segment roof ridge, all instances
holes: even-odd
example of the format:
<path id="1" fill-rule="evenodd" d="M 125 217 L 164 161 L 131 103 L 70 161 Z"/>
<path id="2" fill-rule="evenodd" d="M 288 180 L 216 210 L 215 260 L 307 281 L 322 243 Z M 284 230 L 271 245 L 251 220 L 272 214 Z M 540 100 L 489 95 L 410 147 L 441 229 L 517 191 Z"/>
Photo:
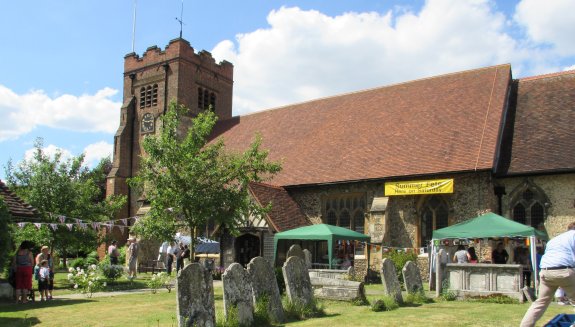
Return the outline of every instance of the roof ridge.
<path id="1" fill-rule="evenodd" d="M 283 190 L 285 191 L 285 188 L 283 186 L 279 186 L 266 183 L 262 182 L 250 182 L 250 184 L 260 185 L 261 186 Z"/>
<path id="2" fill-rule="evenodd" d="M 521 82 L 536 80 L 547 78 L 555 77 L 564 75 L 575 74 L 575 69 L 571 70 L 567 70 L 559 72 L 549 73 L 545 74 L 537 75 L 521 78 L 517 79 Z"/>
<path id="3" fill-rule="evenodd" d="M 382 89 L 395 87 L 407 84 L 419 82 L 434 79 L 444 78 L 450 76 L 464 74 L 482 70 L 497 69 L 504 66 L 511 67 L 511 63 L 506 63 L 492 66 L 477 68 L 431 76 L 421 78 L 402 82 L 394 83 L 386 85 L 353 91 L 318 98 L 300 102 L 293 103 L 277 107 L 268 108 L 242 115 L 234 116 L 225 120 L 222 120 L 222 122 L 240 117 L 251 116 L 264 113 L 266 112 L 284 109 L 315 102 L 330 99 L 368 92 Z"/>

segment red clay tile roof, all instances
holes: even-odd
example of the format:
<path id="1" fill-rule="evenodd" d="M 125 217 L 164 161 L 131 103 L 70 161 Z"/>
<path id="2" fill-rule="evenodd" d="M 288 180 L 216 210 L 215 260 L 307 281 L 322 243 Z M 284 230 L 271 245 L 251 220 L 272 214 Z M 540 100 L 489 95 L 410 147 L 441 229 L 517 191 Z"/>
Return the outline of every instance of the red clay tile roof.
<path id="1" fill-rule="evenodd" d="M 340 182 L 463 171 L 491 169 L 493 165 L 501 119 L 511 79 L 511 69 L 509 65 L 501 65 L 429 78 L 302 103 L 234 118 L 219 122 L 214 129 L 214 137 L 222 136 L 229 150 L 244 151 L 257 133 L 261 133 L 263 140 L 262 148 L 270 150 L 270 159 L 282 161 L 283 170 L 269 182 L 274 185 L 289 186 Z"/>
<path id="2" fill-rule="evenodd" d="M 37 212 L 35 208 L 26 203 L 17 196 L 0 180 L 0 197 L 4 202 L 7 207 L 10 214 L 15 220 L 37 220 Z"/>
<path id="3" fill-rule="evenodd" d="M 517 174 L 570 171 L 575 170 L 575 71 L 564 72 L 520 79 L 514 83 L 515 94 L 510 104 L 510 111 L 503 145 L 502 168 L 498 168 L 499 173 L 512 175 Z"/>
<path id="4" fill-rule="evenodd" d="M 250 183 L 249 187 L 254 199 L 258 201 L 260 205 L 265 206 L 272 202 L 272 210 L 267 214 L 268 222 L 272 225 L 271 227 L 277 232 L 288 230 L 299 227 L 311 225 L 309 221 L 301 211 L 299 207 L 284 188 L 269 185 L 261 183 Z"/>

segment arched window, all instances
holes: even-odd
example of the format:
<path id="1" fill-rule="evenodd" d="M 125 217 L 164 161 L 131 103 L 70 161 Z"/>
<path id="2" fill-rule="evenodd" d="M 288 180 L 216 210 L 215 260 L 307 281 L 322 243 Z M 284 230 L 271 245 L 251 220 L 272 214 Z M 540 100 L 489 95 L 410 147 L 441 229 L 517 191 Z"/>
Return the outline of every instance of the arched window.
<path id="1" fill-rule="evenodd" d="M 550 203 L 548 198 L 542 189 L 537 186 L 531 180 L 527 180 L 510 193 L 510 210 L 512 219 L 517 222 L 537 228 L 542 228 L 547 216 L 546 208 L 546 204 Z"/>
<path id="2" fill-rule="evenodd" d="M 365 218 L 365 204 L 366 202 L 364 193 L 357 193 L 351 194 L 347 193 L 343 194 L 332 195 L 324 199 L 323 212 L 325 218 L 324 221 L 328 224 L 348 228 L 362 233 L 364 232 Z"/>
<path id="3" fill-rule="evenodd" d="M 434 230 L 446 227 L 448 226 L 449 208 L 443 198 L 437 195 L 433 195 L 426 198 L 420 209 L 420 222 L 419 231 L 420 237 L 419 242 L 419 246 L 424 247 L 428 245 L 432 238 L 432 234 Z"/>
<path id="4" fill-rule="evenodd" d="M 198 87 L 198 109 L 203 110 L 207 110 L 211 107 L 213 111 L 215 111 L 216 105 L 216 95 L 214 92 L 210 92 L 209 90 L 202 87 Z"/>

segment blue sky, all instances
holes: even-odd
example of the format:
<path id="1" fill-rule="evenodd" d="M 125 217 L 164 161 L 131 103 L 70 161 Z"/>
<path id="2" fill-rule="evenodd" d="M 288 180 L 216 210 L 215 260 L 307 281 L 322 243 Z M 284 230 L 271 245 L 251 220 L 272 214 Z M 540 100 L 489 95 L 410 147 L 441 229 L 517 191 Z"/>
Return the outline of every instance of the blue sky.
<path id="1" fill-rule="evenodd" d="M 235 65 L 234 116 L 298 102 L 446 73 L 511 62 L 514 76 L 518 78 L 575 68 L 575 20 L 571 19 L 575 4 L 573 0 L 517 0 L 513 1 L 461 0 L 396 1 L 386 0 L 366 0 L 294 1 L 258 0 L 196 1 L 184 0 L 183 35 L 197 51 L 204 49 L 210 51 L 217 60 L 228 60 Z M 111 153 L 113 136 L 119 121 L 124 56 L 131 51 L 134 0 L 66 1 L 14 1 L 0 0 L 0 40 L 3 46 L 0 54 L 0 179 L 4 176 L 4 166 L 11 157 L 17 163 L 31 149 L 35 138 L 42 137 L 48 152 L 58 149 L 76 156 L 85 151 L 88 165 Z M 150 46 L 156 45 L 163 49 L 169 41 L 179 35 L 179 24 L 175 18 L 180 16 L 182 0 L 137 0 L 135 52 L 140 55 Z"/>

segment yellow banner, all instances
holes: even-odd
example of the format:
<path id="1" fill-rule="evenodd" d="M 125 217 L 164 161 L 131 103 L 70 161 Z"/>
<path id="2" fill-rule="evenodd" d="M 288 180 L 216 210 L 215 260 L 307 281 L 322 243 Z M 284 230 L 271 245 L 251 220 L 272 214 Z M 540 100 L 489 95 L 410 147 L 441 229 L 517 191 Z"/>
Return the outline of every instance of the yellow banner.
<path id="1" fill-rule="evenodd" d="M 432 194 L 453 193 L 453 186 L 454 182 L 453 179 L 442 179 L 438 180 L 409 181 L 399 182 L 385 182 L 385 196 L 411 195 L 426 194 Z"/>

